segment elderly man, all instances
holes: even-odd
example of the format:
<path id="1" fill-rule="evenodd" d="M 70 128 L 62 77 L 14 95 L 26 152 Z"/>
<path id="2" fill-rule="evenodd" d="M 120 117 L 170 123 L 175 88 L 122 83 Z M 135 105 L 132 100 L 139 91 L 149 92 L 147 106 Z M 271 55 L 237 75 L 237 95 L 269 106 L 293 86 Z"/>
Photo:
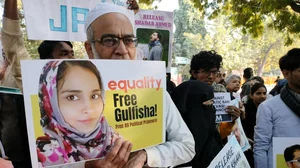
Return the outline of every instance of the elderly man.
<path id="1" fill-rule="evenodd" d="M 85 25 L 87 36 L 87 40 L 85 43 L 86 50 L 90 59 L 113 59 L 136 60 L 136 54 L 137 38 L 134 36 L 133 21 L 134 16 L 132 12 L 112 4 L 106 3 L 101 3 L 89 12 L 88 16 L 87 16 Z M 145 165 L 152 167 L 168 167 L 177 165 L 188 162 L 194 157 L 195 152 L 194 148 L 195 146 L 193 137 L 180 115 L 176 107 L 167 93 L 165 99 L 166 105 L 164 108 L 167 139 L 165 143 L 139 151 L 126 163 L 126 167 L 141 167 Z M 101 161 L 95 161 L 94 163 Z"/>

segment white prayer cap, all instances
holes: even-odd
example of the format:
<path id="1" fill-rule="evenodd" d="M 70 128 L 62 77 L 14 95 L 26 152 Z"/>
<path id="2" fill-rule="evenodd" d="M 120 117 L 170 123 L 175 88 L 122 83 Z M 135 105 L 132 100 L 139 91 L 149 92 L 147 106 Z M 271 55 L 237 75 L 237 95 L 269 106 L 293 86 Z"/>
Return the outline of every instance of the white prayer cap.
<path id="1" fill-rule="evenodd" d="M 125 15 L 130 21 L 132 25 L 133 28 L 134 26 L 134 12 L 131 10 L 126 9 L 125 7 L 116 5 L 112 3 L 106 3 L 104 2 L 97 5 L 97 6 L 90 10 L 86 18 L 85 23 L 85 32 L 87 32 L 88 27 L 99 17 L 105 14 L 112 13 L 119 13 Z"/>

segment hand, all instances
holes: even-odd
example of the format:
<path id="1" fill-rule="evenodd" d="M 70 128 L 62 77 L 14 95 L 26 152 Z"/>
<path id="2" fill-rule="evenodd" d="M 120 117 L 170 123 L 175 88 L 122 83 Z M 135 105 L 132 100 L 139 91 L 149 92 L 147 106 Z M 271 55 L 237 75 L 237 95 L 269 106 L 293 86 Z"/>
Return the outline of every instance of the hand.
<path id="1" fill-rule="evenodd" d="M 86 162 L 85 167 L 88 168 L 96 168 L 94 167 L 101 168 L 122 168 L 126 163 L 130 154 L 132 148 L 132 144 L 130 142 L 126 141 L 124 141 L 120 138 L 116 140 L 114 145 L 107 154 L 105 158 L 100 160 L 97 160 Z"/>
<path id="2" fill-rule="evenodd" d="M 248 138 L 249 143 L 252 145 L 254 144 L 254 141 L 252 139 Z"/>
<path id="3" fill-rule="evenodd" d="M 0 158 L 0 167 L 3 168 L 13 168 L 13 166 L 11 162 L 12 161 L 10 161 Z"/>
<path id="4" fill-rule="evenodd" d="M 147 160 L 147 154 L 145 150 L 143 150 L 136 152 L 132 153 L 129 160 L 124 167 L 125 168 L 142 168 Z"/>
<path id="5" fill-rule="evenodd" d="M 134 10 L 135 15 L 138 11 L 139 9 L 139 6 L 137 2 L 135 1 L 137 0 L 127 0 L 127 4 L 129 4 L 128 9 L 133 10 Z"/>
<path id="6" fill-rule="evenodd" d="M 238 118 L 239 118 L 241 114 L 241 110 L 238 108 L 234 106 L 227 106 L 226 108 L 226 112 L 233 117 L 233 121 L 234 121 Z"/>
<path id="7" fill-rule="evenodd" d="M 241 119 L 245 119 L 246 118 L 245 113 L 245 108 L 242 102 L 240 100 L 239 102 L 239 108 L 241 112 L 241 113 L 240 115 Z"/>

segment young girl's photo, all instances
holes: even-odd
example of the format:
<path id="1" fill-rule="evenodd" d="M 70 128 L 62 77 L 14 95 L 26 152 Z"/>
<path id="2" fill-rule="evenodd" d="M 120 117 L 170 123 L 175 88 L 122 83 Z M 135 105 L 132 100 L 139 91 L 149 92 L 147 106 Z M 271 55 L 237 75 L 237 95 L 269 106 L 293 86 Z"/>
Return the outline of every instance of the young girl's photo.
<path id="1" fill-rule="evenodd" d="M 40 121 L 44 136 L 36 138 L 36 146 L 39 165 L 43 166 L 50 166 L 104 157 L 114 142 L 120 135 L 109 126 L 103 114 L 104 104 L 104 89 L 102 85 L 102 80 L 99 72 L 95 65 L 89 61 L 76 61 L 69 60 L 67 61 L 49 61 L 43 68 L 39 81 L 39 87 L 38 92 L 40 112 L 41 116 Z"/>

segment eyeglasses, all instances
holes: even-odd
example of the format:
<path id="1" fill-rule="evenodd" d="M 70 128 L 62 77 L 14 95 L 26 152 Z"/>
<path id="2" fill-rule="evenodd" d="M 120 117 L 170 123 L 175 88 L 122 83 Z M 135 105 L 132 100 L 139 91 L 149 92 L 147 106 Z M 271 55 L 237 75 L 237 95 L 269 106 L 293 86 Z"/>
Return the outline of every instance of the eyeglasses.
<path id="1" fill-rule="evenodd" d="M 296 160 L 291 160 L 287 162 L 295 162 L 300 163 L 300 158 Z"/>
<path id="2" fill-rule="evenodd" d="M 209 76 L 210 74 L 215 75 L 219 72 L 217 70 L 213 71 L 207 70 L 209 71 L 205 70 L 202 70 L 202 69 L 197 72 L 199 72 L 204 74 L 208 76 Z"/>
<path id="3" fill-rule="evenodd" d="M 113 48 L 115 48 L 119 46 L 120 42 L 120 40 L 123 40 L 123 44 L 124 43 L 126 47 L 130 48 L 134 48 L 137 47 L 138 43 L 138 38 L 134 37 L 125 37 L 121 38 L 117 37 L 102 37 L 104 38 L 97 39 L 92 42 L 98 42 L 102 45 L 106 47 Z"/>

